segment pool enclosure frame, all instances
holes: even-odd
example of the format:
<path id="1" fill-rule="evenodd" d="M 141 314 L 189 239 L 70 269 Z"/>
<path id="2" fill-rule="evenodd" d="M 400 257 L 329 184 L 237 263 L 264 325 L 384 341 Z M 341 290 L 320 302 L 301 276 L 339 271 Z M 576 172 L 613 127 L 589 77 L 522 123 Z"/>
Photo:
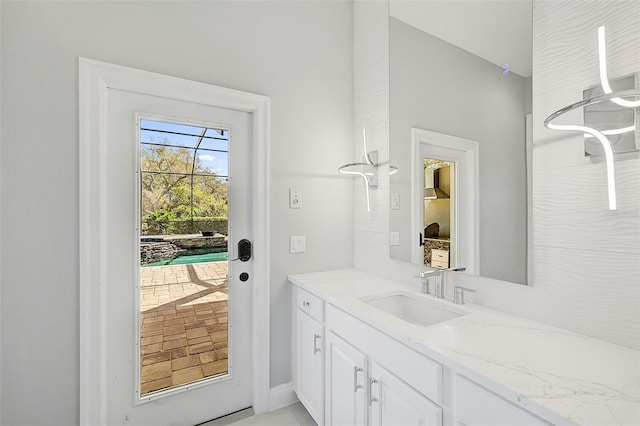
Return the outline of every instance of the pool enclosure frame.
<path id="1" fill-rule="evenodd" d="M 201 177 L 211 178 L 228 181 L 228 175 L 222 175 L 214 172 L 210 173 L 196 173 L 196 168 L 199 151 L 224 153 L 228 155 L 229 149 L 228 145 L 230 141 L 230 131 L 219 126 L 217 127 L 210 127 L 174 122 L 169 119 L 165 119 L 157 117 L 145 117 L 140 119 L 140 136 L 144 132 L 152 132 L 155 134 L 181 136 L 192 138 L 198 138 L 194 146 L 153 142 L 140 139 L 140 146 L 150 146 L 165 147 L 175 149 L 185 149 L 191 151 L 191 169 L 190 173 L 176 172 L 157 170 L 143 170 L 141 164 L 140 177 L 142 182 L 144 174 L 169 175 L 189 177 L 190 186 L 189 207 L 189 224 L 190 233 L 197 233 L 194 218 L 194 177 Z M 184 128 L 189 127 L 200 130 L 199 134 L 168 130 L 159 128 L 153 128 L 153 126 L 144 126 L 145 121 L 147 123 L 161 123 L 173 125 Z M 209 140 L 222 141 L 227 143 L 227 150 L 202 147 L 203 141 Z M 210 130 L 217 133 L 220 136 L 214 136 L 208 135 Z M 144 213 L 143 211 L 140 217 L 144 223 Z M 221 229 L 214 229 L 220 233 Z M 167 220 L 168 224 L 172 220 Z M 183 219 L 178 222 L 184 222 Z"/>

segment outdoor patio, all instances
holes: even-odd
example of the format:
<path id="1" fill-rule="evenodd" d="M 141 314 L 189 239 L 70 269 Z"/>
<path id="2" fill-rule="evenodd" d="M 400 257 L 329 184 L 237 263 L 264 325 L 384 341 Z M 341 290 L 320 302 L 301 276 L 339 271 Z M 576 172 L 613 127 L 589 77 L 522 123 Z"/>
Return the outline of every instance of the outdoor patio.
<path id="1" fill-rule="evenodd" d="M 228 295 L 227 261 L 194 264 L 147 267 L 141 268 L 141 395 L 226 373 L 228 368 L 228 335 L 227 331 Z"/>

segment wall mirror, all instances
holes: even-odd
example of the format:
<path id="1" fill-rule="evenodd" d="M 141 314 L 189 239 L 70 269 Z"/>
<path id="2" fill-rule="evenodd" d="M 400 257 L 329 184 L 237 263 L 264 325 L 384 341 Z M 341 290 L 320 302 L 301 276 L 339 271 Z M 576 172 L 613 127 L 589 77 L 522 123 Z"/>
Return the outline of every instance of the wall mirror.
<path id="1" fill-rule="evenodd" d="M 465 267 L 469 273 L 521 284 L 527 284 L 529 259 L 531 159 L 532 4 L 530 0 L 497 0 L 423 1 L 389 0 L 390 68 L 390 162 L 399 168 L 390 178 L 390 256 L 394 259 L 438 268 Z"/>

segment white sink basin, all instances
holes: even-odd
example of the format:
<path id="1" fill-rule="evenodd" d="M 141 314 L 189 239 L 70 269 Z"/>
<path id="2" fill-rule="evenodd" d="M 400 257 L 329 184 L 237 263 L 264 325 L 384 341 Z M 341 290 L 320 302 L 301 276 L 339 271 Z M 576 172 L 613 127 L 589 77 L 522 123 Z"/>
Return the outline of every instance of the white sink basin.
<path id="1" fill-rule="evenodd" d="M 420 296 L 402 292 L 397 293 L 365 297 L 359 299 L 369 305 L 385 312 L 398 318 L 418 326 L 428 326 L 459 317 L 468 314 L 468 312 L 443 305 L 439 303 Z"/>

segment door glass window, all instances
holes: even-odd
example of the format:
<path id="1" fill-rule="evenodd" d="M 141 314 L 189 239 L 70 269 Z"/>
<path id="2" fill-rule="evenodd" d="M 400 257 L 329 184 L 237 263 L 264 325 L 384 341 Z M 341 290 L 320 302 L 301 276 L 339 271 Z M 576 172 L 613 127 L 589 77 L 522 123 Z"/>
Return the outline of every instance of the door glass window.
<path id="1" fill-rule="evenodd" d="M 143 396 L 212 378 L 219 378 L 229 373 L 228 350 L 228 203 L 229 129 L 203 127 L 143 118 L 140 122 L 140 290 L 139 393 Z"/>

